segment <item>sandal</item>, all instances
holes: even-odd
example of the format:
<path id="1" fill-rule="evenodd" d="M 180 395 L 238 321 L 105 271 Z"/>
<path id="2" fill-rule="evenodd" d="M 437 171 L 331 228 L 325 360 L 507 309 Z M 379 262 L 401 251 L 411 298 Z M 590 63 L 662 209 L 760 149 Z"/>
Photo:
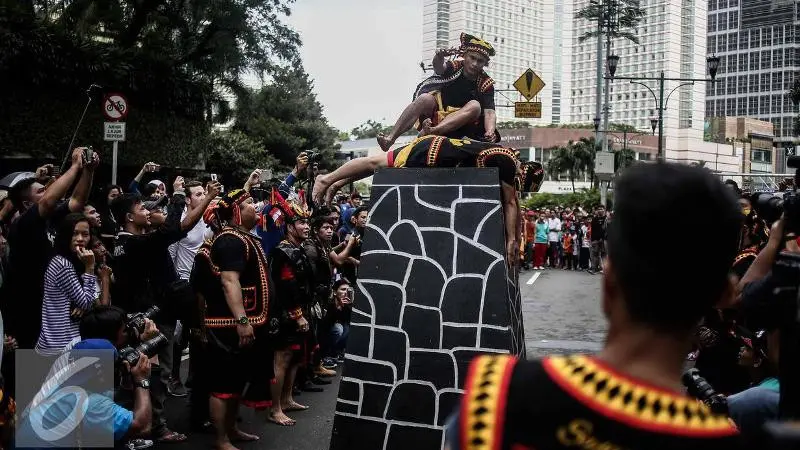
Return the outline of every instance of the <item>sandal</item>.
<path id="1" fill-rule="evenodd" d="M 161 436 L 156 439 L 156 443 L 180 443 L 185 441 L 188 439 L 186 435 L 170 430 L 166 430 Z"/>

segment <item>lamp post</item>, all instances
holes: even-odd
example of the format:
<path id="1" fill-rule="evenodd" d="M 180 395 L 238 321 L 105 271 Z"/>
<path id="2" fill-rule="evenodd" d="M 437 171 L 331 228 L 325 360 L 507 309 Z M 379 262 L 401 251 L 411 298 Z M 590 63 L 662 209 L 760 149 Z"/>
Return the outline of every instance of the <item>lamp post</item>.
<path id="1" fill-rule="evenodd" d="M 671 78 L 665 77 L 664 71 L 661 71 L 659 77 L 616 77 L 615 75 L 620 57 L 617 55 L 609 55 L 607 59 L 607 63 L 610 75 L 606 78 L 612 81 L 617 80 L 628 80 L 632 83 L 641 85 L 648 89 L 654 98 L 658 112 L 658 118 L 651 118 L 651 125 L 654 131 L 657 123 L 658 129 L 658 161 L 664 161 L 663 135 L 664 123 L 664 113 L 668 99 L 678 88 L 688 85 L 692 85 L 696 82 L 715 82 L 720 60 L 718 56 L 711 56 L 706 58 L 707 70 L 711 79 L 675 78 Z M 672 90 L 665 99 L 665 81 L 677 81 L 681 83 Z M 642 81 L 658 81 L 659 87 L 659 95 L 657 96 L 651 87 Z M 798 98 L 800 101 L 800 93 L 798 93 Z"/>

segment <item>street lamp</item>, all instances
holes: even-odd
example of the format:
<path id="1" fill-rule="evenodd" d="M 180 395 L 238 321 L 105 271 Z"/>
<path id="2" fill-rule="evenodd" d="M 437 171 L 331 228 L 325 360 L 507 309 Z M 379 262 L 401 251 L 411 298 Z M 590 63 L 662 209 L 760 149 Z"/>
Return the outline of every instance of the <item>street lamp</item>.
<path id="1" fill-rule="evenodd" d="M 596 133 L 599 129 L 600 123 L 600 119 L 599 117 L 595 117 L 593 120 L 593 123 L 595 131 Z"/>
<path id="2" fill-rule="evenodd" d="M 658 129 L 658 160 L 663 162 L 664 156 L 663 141 L 664 113 L 668 99 L 678 88 L 688 85 L 692 85 L 696 82 L 715 82 L 720 62 L 720 58 L 714 55 L 707 57 L 706 62 L 710 79 L 676 78 L 666 78 L 663 70 L 658 77 L 616 77 L 615 75 L 619 60 L 619 56 L 615 55 L 609 55 L 606 60 L 610 75 L 603 78 L 612 80 L 629 80 L 631 83 L 638 84 L 648 89 L 653 96 L 656 103 L 656 107 L 658 114 L 658 118 L 651 118 L 651 126 L 654 132 L 657 125 Z M 682 82 L 671 91 L 665 98 L 664 91 L 664 87 L 665 81 L 677 81 Z M 659 94 L 657 97 L 651 87 L 641 81 L 659 81 Z M 798 99 L 800 99 L 800 93 L 798 93 Z"/>
<path id="3" fill-rule="evenodd" d="M 620 57 L 618 55 L 612 54 L 607 57 L 607 65 L 611 79 L 613 79 L 617 69 Z"/>
<path id="4" fill-rule="evenodd" d="M 650 120 L 653 135 L 655 135 L 655 132 L 660 120 L 659 118 L 655 117 L 651 117 Z"/>

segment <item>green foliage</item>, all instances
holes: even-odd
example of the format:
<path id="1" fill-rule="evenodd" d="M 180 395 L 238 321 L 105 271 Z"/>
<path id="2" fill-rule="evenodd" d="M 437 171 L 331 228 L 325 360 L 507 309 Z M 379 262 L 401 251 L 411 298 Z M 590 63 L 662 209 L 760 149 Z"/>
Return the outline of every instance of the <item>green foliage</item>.
<path id="1" fill-rule="evenodd" d="M 573 193 L 565 194 L 537 193 L 522 202 L 522 206 L 535 209 L 556 207 L 555 206 L 571 207 L 578 205 L 586 209 L 593 208 L 595 205 L 600 204 L 600 192 L 595 189 L 591 190 L 581 190 Z"/>
<path id="2" fill-rule="evenodd" d="M 634 150 L 622 148 L 614 151 L 615 167 L 615 172 L 619 173 L 619 172 L 632 165 L 636 162 L 635 158 L 635 154 Z"/>
<path id="3" fill-rule="evenodd" d="M 636 29 L 639 23 L 646 13 L 639 5 L 639 0 L 603 0 L 599 2 L 591 2 L 575 14 L 575 19 L 584 19 L 594 24 L 602 19 L 604 23 L 603 35 L 608 33 L 612 39 L 621 38 L 629 40 L 636 44 L 640 44 L 635 32 L 630 31 Z M 579 38 L 580 43 L 590 38 L 597 37 L 598 31 L 595 26 L 589 31 L 583 33 Z"/>
<path id="4" fill-rule="evenodd" d="M 245 180 L 253 170 L 257 168 L 275 171 L 279 162 L 275 157 L 266 152 L 262 144 L 237 130 L 220 130 L 211 134 L 205 154 L 206 160 L 206 171 L 213 173 L 223 173 L 232 175 L 236 180 Z"/>
<path id="5" fill-rule="evenodd" d="M 232 111 L 223 94 L 227 92 L 240 96 L 245 90 L 239 81 L 240 75 L 247 71 L 272 73 L 286 63 L 298 60 L 299 36 L 282 22 L 293 0 L 85 0 L 62 1 L 42 0 L 13 1 L 1 0 L 0 5 L 0 80 L 14 89 L 0 89 L 0 104 L 11 106 L 0 109 L 0 152 L 28 154 L 35 157 L 62 156 L 87 100 L 85 90 L 92 82 L 103 86 L 105 92 L 121 92 L 128 98 L 131 111 L 127 119 L 127 142 L 120 144 L 120 163 L 138 165 L 147 160 L 155 160 L 166 166 L 195 167 L 207 149 L 211 124 L 224 122 L 231 117 Z M 77 136 L 76 144 L 91 144 L 99 151 L 111 145 L 102 142 L 102 121 L 100 99 L 96 97 Z"/>
<path id="6" fill-rule="evenodd" d="M 531 123 L 527 121 L 505 121 L 497 123 L 497 129 L 523 129 L 532 127 Z"/>
<path id="7" fill-rule="evenodd" d="M 571 141 L 565 146 L 557 148 L 552 152 L 550 160 L 546 164 L 545 168 L 548 174 L 557 179 L 562 174 L 567 173 L 574 192 L 575 188 L 574 182 L 580 173 L 593 173 L 595 152 L 594 143 L 593 139 L 583 138 L 577 142 Z"/>
<path id="8" fill-rule="evenodd" d="M 238 104 L 234 129 L 240 131 L 256 140 L 284 166 L 293 166 L 296 157 L 301 151 L 316 149 L 324 154 L 323 168 L 333 167 L 334 145 L 338 132 L 330 126 L 322 113 L 322 107 L 313 91 L 313 84 L 299 63 L 276 71 L 270 84 L 266 85 L 258 92 L 249 92 L 241 97 Z"/>
<path id="9" fill-rule="evenodd" d="M 392 132 L 393 126 L 389 125 L 370 119 L 363 123 L 357 127 L 352 129 L 349 136 L 356 140 L 361 139 L 374 139 L 380 134 L 387 135 Z M 406 136 L 419 134 L 417 130 L 413 127 L 401 135 Z"/>

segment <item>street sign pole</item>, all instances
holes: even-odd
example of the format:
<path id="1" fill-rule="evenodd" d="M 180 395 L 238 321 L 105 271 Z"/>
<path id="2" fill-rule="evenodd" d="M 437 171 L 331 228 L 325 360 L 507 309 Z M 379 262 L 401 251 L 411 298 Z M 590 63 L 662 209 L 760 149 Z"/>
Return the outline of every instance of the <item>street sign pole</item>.
<path id="1" fill-rule="evenodd" d="M 117 184 L 117 178 L 118 156 L 118 141 L 113 141 L 112 148 L 113 148 L 112 159 L 112 184 L 115 185 Z"/>

